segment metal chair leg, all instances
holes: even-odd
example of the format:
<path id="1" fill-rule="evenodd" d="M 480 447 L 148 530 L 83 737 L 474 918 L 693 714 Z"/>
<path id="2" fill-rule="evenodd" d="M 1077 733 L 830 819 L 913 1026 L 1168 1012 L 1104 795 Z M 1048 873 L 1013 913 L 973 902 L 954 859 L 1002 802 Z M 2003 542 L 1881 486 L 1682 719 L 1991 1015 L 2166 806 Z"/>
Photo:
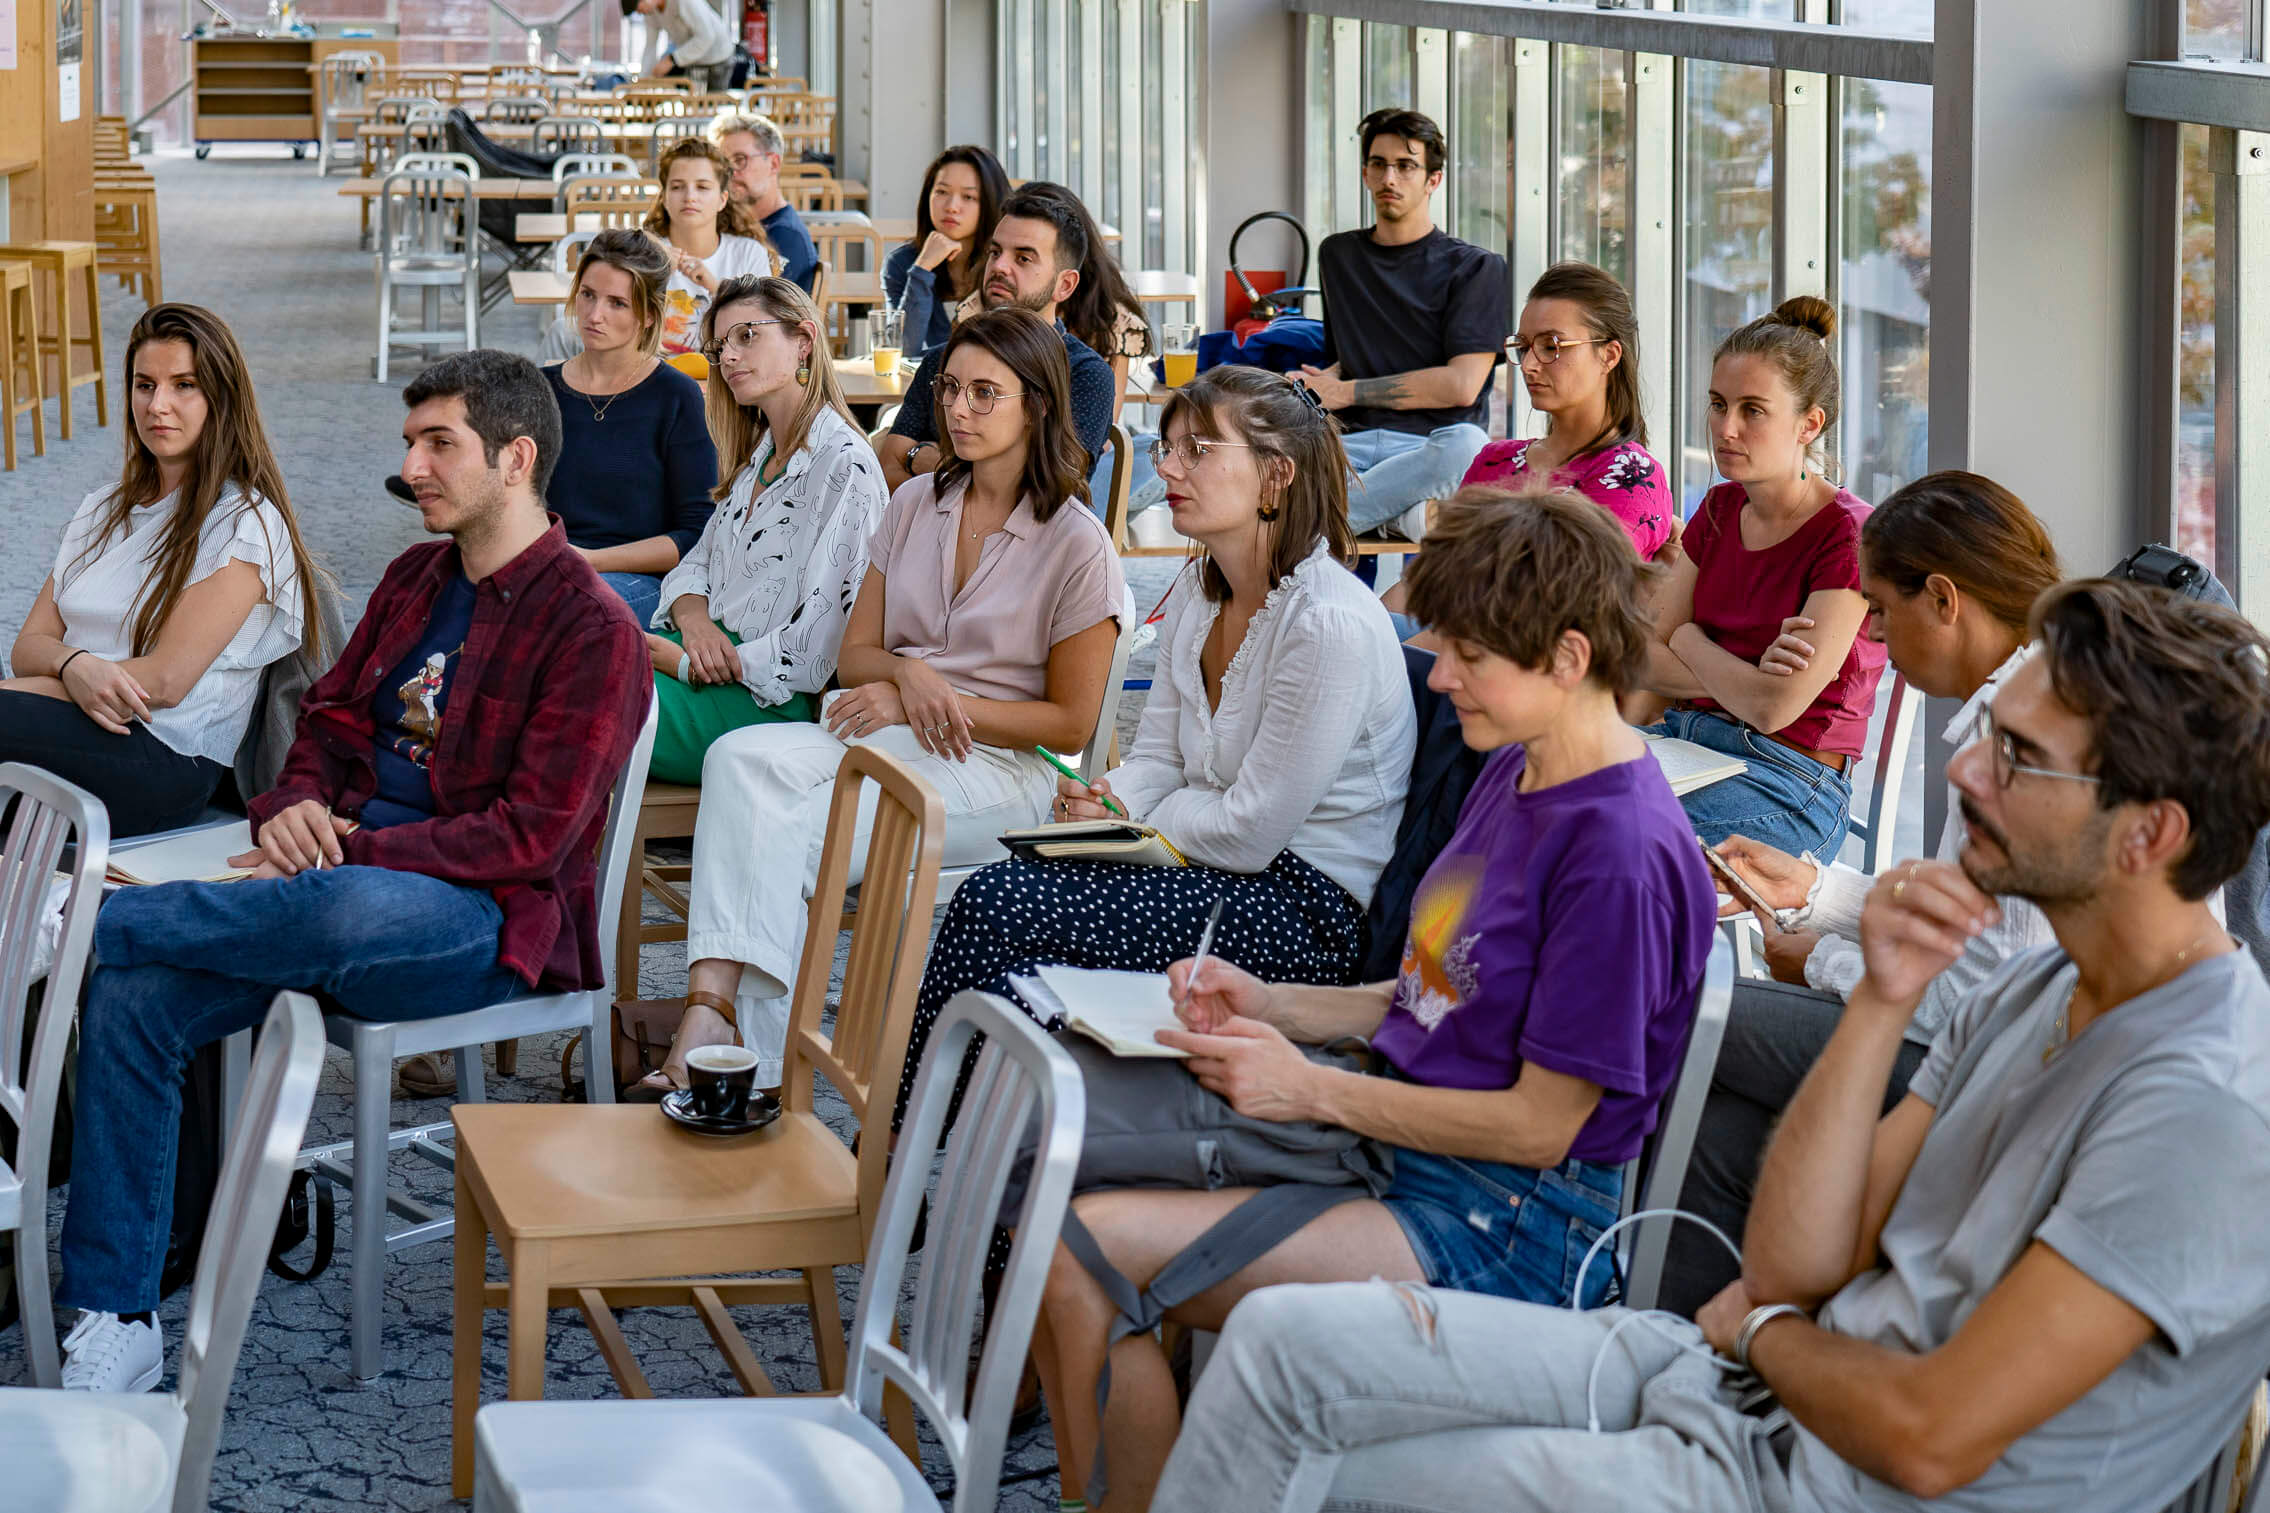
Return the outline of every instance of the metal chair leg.
<path id="1" fill-rule="evenodd" d="M 357 1026 L 354 1036 L 353 1067 L 354 1136 L 352 1198 L 351 1352 L 353 1373 L 359 1380 L 372 1380 L 384 1370 L 381 1336 L 388 1211 L 387 1190 L 393 1035 L 384 1025 Z"/>

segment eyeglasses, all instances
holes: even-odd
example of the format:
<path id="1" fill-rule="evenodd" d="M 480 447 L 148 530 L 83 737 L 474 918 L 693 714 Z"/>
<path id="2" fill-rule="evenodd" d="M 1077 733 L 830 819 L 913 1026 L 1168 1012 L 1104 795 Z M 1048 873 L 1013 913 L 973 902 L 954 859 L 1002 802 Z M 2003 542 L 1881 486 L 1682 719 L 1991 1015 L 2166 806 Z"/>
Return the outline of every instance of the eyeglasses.
<path id="1" fill-rule="evenodd" d="M 1550 332 L 1531 340 L 1515 337 L 1506 342 L 1506 349 L 1513 364 L 1518 368 L 1534 352 L 1541 366 L 1548 366 L 1556 362 L 1566 349 L 1579 346 L 1599 344 L 1605 340 L 1601 338 L 1564 339 Z"/>
<path id="2" fill-rule="evenodd" d="M 739 173 L 763 157 L 771 154 L 737 153 L 726 157 L 727 166 L 735 173 Z"/>
<path id="3" fill-rule="evenodd" d="M 704 357 L 714 364 L 727 349 L 739 354 L 748 350 L 754 345 L 759 327 L 789 324 L 784 319 L 769 319 L 736 323 L 725 332 L 722 338 L 703 344 L 699 349 Z"/>
<path id="4" fill-rule="evenodd" d="M 2024 764 L 2017 761 L 2017 738 L 1994 723 L 1990 714 L 1985 733 L 1993 760 L 1993 770 L 1997 786 L 2003 789 L 2009 788 L 2015 776 L 2021 774 L 2101 785 L 2102 780 L 2099 776 Z"/>
<path id="5" fill-rule="evenodd" d="M 1364 159 L 1363 172 L 1383 177 L 1417 178 L 1425 176 L 1427 170 L 1422 162 L 1408 157 L 1392 160 L 1374 156 Z"/>
<path id="6" fill-rule="evenodd" d="M 966 395 L 971 414 L 978 416 L 990 415 L 1001 399 L 1022 397 L 1026 391 L 1006 391 L 989 382 L 981 381 L 965 384 L 949 375 L 938 377 L 935 384 L 935 393 L 940 406 L 950 409 Z"/>
<path id="7" fill-rule="evenodd" d="M 1202 439 L 1186 434 L 1171 444 L 1162 438 L 1151 441 L 1148 451 L 1155 469 L 1171 456 L 1186 473 L 1207 459 L 1216 447 L 1250 447 L 1251 444 Z"/>

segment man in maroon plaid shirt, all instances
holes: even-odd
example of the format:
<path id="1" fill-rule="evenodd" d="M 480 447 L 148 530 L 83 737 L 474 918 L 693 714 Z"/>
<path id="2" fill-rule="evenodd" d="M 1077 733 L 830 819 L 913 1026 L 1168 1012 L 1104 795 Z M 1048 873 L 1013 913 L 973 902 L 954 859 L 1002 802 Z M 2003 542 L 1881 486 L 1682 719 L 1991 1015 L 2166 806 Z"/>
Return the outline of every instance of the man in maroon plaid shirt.
<path id="1" fill-rule="evenodd" d="M 60 1300 L 84 1311 L 66 1344 L 65 1388 L 147 1391 L 162 1375 L 162 1341 L 153 1316 L 168 1238 L 182 1073 L 197 1048 L 259 1022 L 278 989 L 309 990 L 350 1015 L 395 1021 L 463 1012 L 535 989 L 587 988 L 602 982 L 594 854 L 610 795 L 651 703 L 651 672 L 640 628 L 548 516 L 542 500 L 561 436 L 551 388 L 526 358 L 480 349 L 436 362 L 406 388 L 404 476 L 428 530 L 451 539 L 414 548 L 392 563 L 334 668 L 307 692 L 295 741 L 276 787 L 249 805 L 258 849 L 234 860 L 251 879 L 122 889 L 101 910 L 80 1033 L 77 1122 Z"/>

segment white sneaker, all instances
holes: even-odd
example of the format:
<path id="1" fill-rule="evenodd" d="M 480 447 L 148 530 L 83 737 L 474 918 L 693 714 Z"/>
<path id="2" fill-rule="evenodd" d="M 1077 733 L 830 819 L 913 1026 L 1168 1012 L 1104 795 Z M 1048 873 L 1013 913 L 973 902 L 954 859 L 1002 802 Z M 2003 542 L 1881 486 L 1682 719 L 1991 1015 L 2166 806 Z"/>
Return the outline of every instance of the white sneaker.
<path id="1" fill-rule="evenodd" d="M 163 1356 L 162 1330 L 154 1323 L 127 1323 L 114 1313 L 84 1311 L 63 1342 L 66 1357 L 61 1375 L 64 1390 L 138 1393 L 153 1390 L 162 1376 Z"/>

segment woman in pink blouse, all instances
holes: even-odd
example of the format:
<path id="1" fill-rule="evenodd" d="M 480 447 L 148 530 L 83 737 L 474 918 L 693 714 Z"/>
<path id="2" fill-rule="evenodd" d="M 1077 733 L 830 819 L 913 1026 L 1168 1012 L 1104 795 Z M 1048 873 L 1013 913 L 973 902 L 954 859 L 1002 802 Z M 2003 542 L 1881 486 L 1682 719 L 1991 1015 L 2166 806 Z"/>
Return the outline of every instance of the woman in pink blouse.
<path id="1" fill-rule="evenodd" d="M 1593 265 L 1569 260 L 1549 267 L 1530 289 L 1516 334 L 1507 342 L 1508 357 L 1521 376 L 1532 406 L 1548 417 L 1545 436 L 1495 441 L 1482 450 L 1461 481 L 1510 489 L 1563 487 L 1585 496 L 1617 518 L 1641 559 L 1654 560 L 1677 535 L 1679 516 L 1662 467 L 1649 452 L 1638 381 L 1638 326 L 1628 293 L 1613 277 Z"/>
<path id="2" fill-rule="evenodd" d="M 1708 491 L 1683 533 L 1681 558 L 1659 591 L 1646 687 L 1673 704 L 1655 729 L 1742 759 L 1748 771 L 1696 791 L 1682 801 L 1699 834 L 1712 846 L 1737 833 L 1793 854 L 1833 860 L 1848 828 L 1851 768 L 1861 752 L 1885 655 L 1883 646 L 1858 635 L 1866 608 L 1859 587 L 1859 538 L 1871 507 L 1822 475 L 1819 447 L 1838 414 L 1838 376 L 1829 343 L 1835 328 L 1835 310 L 1819 297 L 1797 296 L 1729 335 L 1714 355 L 1708 402 L 1714 461 L 1725 482 Z"/>
<path id="3" fill-rule="evenodd" d="M 950 866 L 997 858 L 1001 832 L 1046 821 L 1056 776 L 1032 748 L 1079 752 L 1094 733 L 1127 594 L 1118 559 L 1087 499 L 1086 456 L 1071 428 L 1068 368 L 1060 335 L 1033 313 L 1007 306 L 964 321 L 948 340 L 935 393 L 942 457 L 935 473 L 910 478 L 887 507 L 843 637 L 838 680 L 817 725 L 765 724 L 730 733 L 709 747 L 702 774 L 703 804 L 694 842 L 688 1008 L 664 1076 L 682 1086 L 685 1052 L 735 1035 L 759 1055 L 758 1086 L 777 1085 L 805 923 L 836 770 L 847 745 L 873 744 L 910 766 L 942 794 L 947 822 L 943 860 Z M 862 809 L 860 856 L 873 800 Z"/>

